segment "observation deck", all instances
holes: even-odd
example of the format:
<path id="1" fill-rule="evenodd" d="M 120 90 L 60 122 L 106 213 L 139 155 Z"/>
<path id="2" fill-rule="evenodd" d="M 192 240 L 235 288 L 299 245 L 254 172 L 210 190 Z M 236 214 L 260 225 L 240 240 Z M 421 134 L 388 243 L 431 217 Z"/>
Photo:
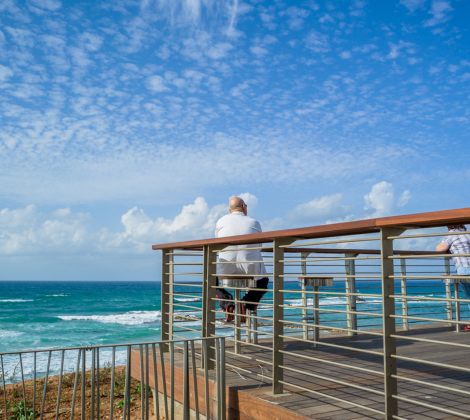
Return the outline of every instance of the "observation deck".
<path id="1" fill-rule="evenodd" d="M 153 250 L 161 250 L 162 279 L 162 340 L 171 340 L 199 337 L 226 336 L 226 417 L 243 419 L 286 418 L 341 419 L 470 419 L 470 333 L 461 329 L 470 323 L 469 300 L 460 298 L 458 282 L 467 282 L 469 277 L 456 275 L 449 255 L 431 251 L 448 233 L 445 225 L 470 223 L 470 208 L 461 209 L 383 218 L 223 238 L 154 245 Z M 242 245 L 261 250 L 271 282 L 257 310 L 246 316 L 255 322 L 226 322 L 215 295 L 217 254 L 232 245 Z M 318 286 L 311 290 L 299 278 L 335 279 L 333 285 Z M 216 361 L 213 348 L 209 347 L 206 365 L 209 373 Z M 250 287 L 231 287 L 234 303 L 240 302 L 239 295 Z M 173 368 L 178 369 L 178 352 L 176 352 Z M 200 368 L 202 358 L 196 358 Z"/>

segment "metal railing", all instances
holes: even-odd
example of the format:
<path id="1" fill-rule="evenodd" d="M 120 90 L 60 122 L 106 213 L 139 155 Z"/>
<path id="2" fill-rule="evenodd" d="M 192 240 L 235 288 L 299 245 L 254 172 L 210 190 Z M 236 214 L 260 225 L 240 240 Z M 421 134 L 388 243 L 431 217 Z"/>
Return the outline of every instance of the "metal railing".
<path id="1" fill-rule="evenodd" d="M 459 281 L 469 281 L 469 276 L 456 276 L 448 254 L 413 249 L 413 240 L 438 240 L 449 234 L 428 229 L 457 223 L 470 223 L 470 209 L 381 219 L 235 237 L 153 246 L 162 251 L 162 337 L 168 338 L 225 336 L 227 341 L 226 355 L 237 357 L 226 364 L 229 368 L 272 380 L 272 394 L 282 394 L 284 387 L 300 390 L 334 402 L 342 402 L 369 413 L 382 415 L 387 419 L 406 419 L 411 405 L 470 419 L 470 407 L 455 409 L 420 399 L 417 395 L 438 390 L 463 395 L 470 394 L 457 383 L 439 383 L 440 378 L 411 376 L 403 366 L 438 367 L 451 372 L 470 373 L 470 365 L 461 360 L 453 361 L 456 348 L 470 349 L 470 342 L 422 337 L 422 331 L 445 333 L 453 329 L 460 333 L 461 326 L 469 324 L 468 300 L 459 296 Z M 225 314 L 217 308 L 216 281 L 217 254 L 229 246 L 242 244 L 262 251 L 266 268 L 272 281 L 256 311 L 245 314 L 235 313 L 234 317 L 246 317 L 246 324 L 225 322 Z M 383 408 L 352 399 L 350 394 L 315 390 L 295 378 L 301 374 L 314 384 L 320 382 L 360 391 L 369 396 L 383 397 Z M 310 290 L 298 282 L 299 277 L 336 279 L 333 286 Z M 350 373 L 345 379 L 304 368 L 318 363 Z M 241 359 L 262 366 L 262 372 L 238 366 L 236 361 Z M 447 349 L 447 360 L 432 359 L 434 348 Z M 358 378 L 367 374 L 374 386 L 366 386 Z M 399 387 L 417 385 L 413 392 L 399 391 Z M 286 349 L 286 343 L 297 343 L 299 350 Z M 327 359 L 330 351 L 341 355 L 336 359 Z M 360 337 L 381 342 L 375 347 Z M 401 351 L 415 349 L 418 353 L 412 356 Z M 307 364 L 300 369 L 295 364 L 295 359 Z M 418 228 L 423 230 L 406 235 L 406 230 Z M 308 345 L 309 352 L 302 352 L 302 345 Z M 404 243 L 404 247 L 394 246 L 394 242 Z M 229 301 L 237 304 L 241 300 L 234 298 Z M 422 354 L 419 345 L 427 347 Z M 355 249 L 359 242 L 363 249 Z"/>
<path id="2" fill-rule="evenodd" d="M 0 419 L 11 420 L 29 420 L 55 417 L 84 420 L 99 418 L 129 420 L 140 415 L 141 420 L 149 420 L 152 411 L 156 418 L 189 420 L 191 414 L 198 420 L 201 412 L 205 419 L 225 419 L 225 339 L 221 337 L 205 338 L 139 343 L 31 350 L 0 353 Z M 210 395 L 210 379 L 209 364 L 215 371 L 215 393 Z M 179 391 L 175 387 L 175 369 L 181 369 L 183 380 L 178 380 L 177 386 L 183 388 L 182 395 L 176 395 Z M 200 368 L 204 373 L 204 387 L 198 389 L 197 373 Z M 212 408 L 215 399 L 217 408 Z"/>

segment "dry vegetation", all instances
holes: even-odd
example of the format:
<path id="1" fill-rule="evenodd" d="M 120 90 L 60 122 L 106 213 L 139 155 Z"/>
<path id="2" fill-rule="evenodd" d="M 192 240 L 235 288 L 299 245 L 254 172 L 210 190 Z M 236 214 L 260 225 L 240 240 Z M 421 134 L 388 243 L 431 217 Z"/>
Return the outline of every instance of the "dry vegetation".
<path id="1" fill-rule="evenodd" d="M 22 382 L 6 386 L 7 416 L 8 420 L 32 420 L 39 417 L 42 403 L 45 379 L 36 379 L 35 415 L 33 417 L 33 380 L 25 380 L 27 419 L 25 414 Z M 100 368 L 100 383 L 99 406 L 97 402 L 98 396 L 95 381 L 95 411 L 98 405 L 101 419 L 108 419 L 110 414 L 111 376 L 111 367 Z M 70 419 L 71 415 L 73 392 L 75 380 L 75 373 L 63 374 L 59 411 L 59 419 Z M 125 366 L 115 368 L 114 399 L 114 420 L 122 419 L 124 399 L 125 375 Z M 43 417 L 45 419 L 55 418 L 57 406 L 59 376 L 52 376 L 48 381 Z M 140 419 L 141 413 L 141 386 L 139 381 L 131 379 L 131 419 Z M 91 419 L 91 369 L 85 373 L 85 393 L 86 419 Z M 76 396 L 74 415 L 74 420 L 81 420 L 81 373 L 79 373 Z M 0 418 L 5 418 L 5 394 L 2 386 L 0 390 Z M 150 403 L 149 415 L 154 417 L 152 393 L 149 389 Z M 97 419 L 96 410 L 94 418 Z"/>

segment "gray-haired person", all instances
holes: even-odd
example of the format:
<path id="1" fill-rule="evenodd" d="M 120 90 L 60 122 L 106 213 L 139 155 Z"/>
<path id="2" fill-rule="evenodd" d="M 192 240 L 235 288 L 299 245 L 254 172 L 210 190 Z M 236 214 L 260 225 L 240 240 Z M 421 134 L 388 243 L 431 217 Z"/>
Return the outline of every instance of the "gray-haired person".
<path id="1" fill-rule="evenodd" d="M 459 234 L 455 235 L 447 235 L 436 247 L 436 251 L 441 253 L 448 252 L 455 254 L 470 254 L 470 235 L 462 235 Z M 470 275 L 470 257 L 452 257 L 458 275 Z M 449 225 L 448 228 L 449 232 L 464 232 L 468 229 L 463 225 Z M 466 299 L 470 299 L 470 283 L 460 283 L 462 291 Z M 463 330 L 470 330 L 470 325 L 463 328 Z M 470 309 L 470 302 L 469 307 Z"/>

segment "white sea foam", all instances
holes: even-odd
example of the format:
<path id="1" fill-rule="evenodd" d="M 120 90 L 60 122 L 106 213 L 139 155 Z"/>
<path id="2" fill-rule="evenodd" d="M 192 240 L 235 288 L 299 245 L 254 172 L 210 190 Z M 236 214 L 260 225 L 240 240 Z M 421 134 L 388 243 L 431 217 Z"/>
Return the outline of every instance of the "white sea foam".
<path id="1" fill-rule="evenodd" d="M 346 305 L 346 299 L 342 298 L 338 298 L 333 297 L 329 298 L 320 299 L 320 306 L 336 305 L 339 304 Z M 302 299 L 295 299 L 293 300 L 289 300 L 288 303 L 291 306 L 303 306 L 303 302 Z M 307 306 L 312 306 L 314 302 L 313 298 L 308 298 L 307 301 Z"/>
<path id="2" fill-rule="evenodd" d="M 5 330 L 0 330 L 0 339 L 8 339 L 19 336 L 25 334 L 22 332 Z"/>
<path id="3" fill-rule="evenodd" d="M 178 326 L 182 326 L 194 328 L 198 327 L 202 325 L 202 321 L 200 320 L 195 321 L 179 322 L 175 322 L 174 324 L 174 328 L 178 328 Z"/>
<path id="4" fill-rule="evenodd" d="M 188 302 L 201 301 L 202 298 L 201 297 L 195 298 L 177 298 L 176 296 L 175 300 L 179 302 Z"/>
<path id="5" fill-rule="evenodd" d="M 161 319 L 161 311 L 132 311 L 122 314 L 98 315 L 87 315 L 89 316 L 82 315 L 60 316 L 57 317 L 65 321 L 72 321 L 77 320 L 101 322 L 102 323 L 116 323 L 124 325 L 139 325 L 156 322 L 156 321 Z"/>
<path id="6" fill-rule="evenodd" d="M 45 297 L 59 297 L 70 296 L 67 294 L 54 294 L 50 295 L 45 295 Z"/>
<path id="7" fill-rule="evenodd" d="M 0 302 L 29 302 L 34 301 L 33 299 L 1 299 Z"/>
<path id="8" fill-rule="evenodd" d="M 5 373 L 7 373 L 6 379 L 6 383 L 18 382 L 21 378 L 18 368 L 18 354 L 3 357 Z M 48 359 L 48 351 L 36 353 L 36 373 L 38 378 L 44 377 L 47 371 Z M 77 350 L 70 350 L 65 352 L 64 363 L 64 373 L 74 372 L 76 368 L 78 352 Z M 33 376 L 34 357 L 33 353 L 24 353 L 22 358 L 25 379 L 31 379 Z M 60 371 L 61 361 L 61 351 L 54 351 L 51 355 L 49 374 L 51 376 L 58 375 Z M 117 347 L 115 355 L 115 366 L 121 366 L 126 364 L 126 351 L 125 347 Z M 105 366 L 111 362 L 112 358 L 112 351 L 107 348 L 100 349 L 100 366 Z M 86 369 L 91 369 L 91 358 L 87 356 L 86 363 Z M 12 382 L 11 377 L 16 368 L 16 376 Z M 35 350 L 41 350 L 40 348 Z"/>

